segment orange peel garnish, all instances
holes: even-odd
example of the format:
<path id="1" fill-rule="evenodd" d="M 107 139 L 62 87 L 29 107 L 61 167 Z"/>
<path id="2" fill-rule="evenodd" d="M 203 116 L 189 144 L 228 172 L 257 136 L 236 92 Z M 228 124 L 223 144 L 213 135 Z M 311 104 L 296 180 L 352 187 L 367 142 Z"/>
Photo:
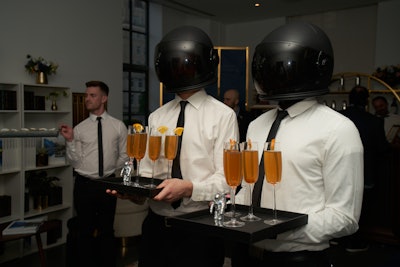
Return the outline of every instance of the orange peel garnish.
<path id="1" fill-rule="evenodd" d="M 134 123 L 133 125 L 133 129 L 134 128 L 136 132 L 142 132 L 144 129 L 143 125 L 142 125 L 139 123 Z"/>
<path id="2" fill-rule="evenodd" d="M 157 128 L 158 132 L 161 132 L 159 133 L 164 134 L 168 129 L 168 127 L 166 126 L 161 126 Z"/>
<path id="3" fill-rule="evenodd" d="M 252 149 L 252 143 L 251 139 L 248 139 L 248 143 L 247 146 L 248 144 L 248 149 Z"/>
<path id="4" fill-rule="evenodd" d="M 236 140 L 232 139 L 230 139 L 229 143 L 230 141 L 230 148 L 231 150 L 235 148 L 234 147 L 236 144 L 237 143 Z"/>
<path id="5" fill-rule="evenodd" d="M 270 150 L 274 150 L 275 144 L 275 139 L 272 139 L 270 145 Z"/>
<path id="6" fill-rule="evenodd" d="M 175 134 L 179 136 L 181 136 L 183 134 L 184 128 L 182 127 L 178 127 L 174 129 L 174 134 Z"/>

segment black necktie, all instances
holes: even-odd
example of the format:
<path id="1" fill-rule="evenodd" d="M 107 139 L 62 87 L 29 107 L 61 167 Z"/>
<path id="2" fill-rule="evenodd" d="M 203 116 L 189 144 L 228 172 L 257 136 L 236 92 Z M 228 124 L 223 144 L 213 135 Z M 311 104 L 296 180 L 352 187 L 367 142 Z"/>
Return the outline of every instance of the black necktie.
<path id="1" fill-rule="evenodd" d="M 101 121 L 102 117 L 97 117 L 98 125 L 98 154 L 99 172 L 99 177 L 102 177 L 104 173 L 103 172 L 103 152 L 102 135 L 102 126 Z"/>
<path id="2" fill-rule="evenodd" d="M 252 198 L 253 204 L 256 208 L 260 206 L 262 187 L 263 184 L 265 171 L 264 170 L 264 166 L 263 153 L 262 155 L 259 167 L 259 176 L 257 181 L 254 187 Z M 288 114 L 289 113 L 285 110 L 278 110 L 277 116 L 270 129 L 266 142 L 270 142 L 273 138 L 274 139 L 277 133 L 279 126 L 281 122 Z"/>
<path id="3" fill-rule="evenodd" d="M 183 134 L 178 138 L 178 144 L 177 153 L 172 165 L 172 172 L 171 177 L 176 178 L 181 178 L 182 180 L 182 176 L 180 166 L 180 155 L 181 145 Z M 180 111 L 176 126 L 177 127 L 184 127 L 184 120 L 185 118 L 184 113 L 186 105 L 189 102 L 185 101 L 180 101 Z M 181 199 L 176 201 L 172 203 L 172 205 L 175 209 L 180 206 Z"/>

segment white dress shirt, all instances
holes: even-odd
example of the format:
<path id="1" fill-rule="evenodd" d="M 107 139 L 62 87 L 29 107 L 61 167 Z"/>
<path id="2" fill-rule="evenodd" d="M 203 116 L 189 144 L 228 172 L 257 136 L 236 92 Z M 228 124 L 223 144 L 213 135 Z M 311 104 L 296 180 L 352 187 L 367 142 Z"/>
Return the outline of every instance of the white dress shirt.
<path id="1" fill-rule="evenodd" d="M 238 140 L 239 136 L 236 115 L 232 109 L 223 103 L 208 95 L 204 90 L 201 90 L 187 99 L 188 103 L 185 110 L 185 122 L 180 155 L 180 163 L 183 180 L 190 180 L 193 184 L 193 190 L 191 198 L 184 198 L 180 207 L 174 210 L 169 203 L 161 202 L 150 200 L 149 203 L 152 210 L 160 215 L 166 216 L 171 215 L 175 215 L 208 208 L 208 204 L 218 192 L 229 192 L 229 188 L 225 180 L 223 166 L 223 143 L 233 139 Z M 170 129 L 175 129 L 180 109 L 179 103 L 182 99 L 177 96 L 172 100 L 159 108 L 149 116 L 149 127 L 153 127 L 166 126 Z M 167 177 L 167 161 L 164 156 L 162 148 L 161 157 L 156 161 L 155 172 L 155 177 L 163 179 Z M 151 177 L 152 169 L 152 163 L 147 153 L 141 163 L 140 170 L 141 176 Z M 164 146 L 164 139 L 163 137 L 162 147 Z"/>
<path id="2" fill-rule="evenodd" d="M 98 152 L 97 129 L 98 125 L 97 116 L 91 113 L 90 116 L 75 127 L 74 128 L 74 137 L 73 141 L 67 142 L 67 157 L 74 168 L 80 175 L 90 178 L 99 178 L 98 171 Z M 126 149 L 127 129 L 123 122 L 111 116 L 105 111 L 101 116 L 103 144 L 104 166 L 104 178 L 114 173 L 117 169 L 122 168 L 124 163 L 129 159 L 126 153 Z"/>
<path id="3" fill-rule="evenodd" d="M 361 209 L 363 189 L 363 147 L 356 127 L 350 120 L 328 107 L 317 103 L 313 97 L 295 104 L 287 109 L 289 115 L 282 121 L 276 137 L 276 142 L 280 142 L 282 154 L 282 181 L 276 185 L 276 208 L 280 210 L 308 214 L 308 225 L 277 235 L 277 239 L 266 239 L 255 244 L 269 251 L 280 251 L 321 250 L 329 247 L 329 240 L 354 233 L 358 228 L 358 222 Z M 248 126 L 247 139 L 263 144 L 266 140 L 270 128 L 276 116 L 277 110 L 275 109 L 261 115 Z M 273 208 L 273 186 L 264 180 L 262 192 L 261 207 L 268 208 Z M 247 187 L 245 184 L 237 196 L 237 203 L 249 203 L 249 197 Z M 259 161 L 261 158 L 263 145 L 259 145 Z"/>

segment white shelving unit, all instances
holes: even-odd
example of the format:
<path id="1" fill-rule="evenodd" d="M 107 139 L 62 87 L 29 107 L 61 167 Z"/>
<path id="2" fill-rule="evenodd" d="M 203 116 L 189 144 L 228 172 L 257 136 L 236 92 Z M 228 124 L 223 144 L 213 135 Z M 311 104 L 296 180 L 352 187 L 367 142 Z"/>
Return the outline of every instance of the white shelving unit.
<path id="1" fill-rule="evenodd" d="M 61 122 L 72 126 L 72 91 L 67 87 L 49 85 L 5 83 L 0 83 L 0 139 L 2 143 L 2 157 L 0 171 L 0 196 L 5 195 L 11 196 L 11 215 L 0 217 L 0 224 L 6 224 L 14 220 L 28 219 L 38 217 L 44 217 L 48 219 L 59 219 L 62 223 L 61 237 L 53 243 L 47 246 L 46 233 L 42 234 L 43 247 L 55 246 L 66 242 L 67 226 L 67 220 L 73 216 L 73 170 L 64 157 L 50 157 L 48 166 L 42 167 L 36 167 L 35 152 L 35 145 L 32 150 L 27 144 L 31 143 L 42 142 L 44 138 L 55 139 L 64 142 L 62 137 L 42 137 L 43 133 L 38 130 L 42 128 L 56 130 Z M 49 176 L 57 176 L 60 180 L 57 184 L 62 187 L 62 203 L 41 209 L 34 209 L 31 200 L 29 206 L 29 210 L 25 210 L 25 199 L 26 193 L 25 182 L 28 171 L 45 170 Z M 0 263 L 38 251 L 33 237 L 32 238 L 30 244 L 23 240 L 14 241 L 3 243 L 4 251 L 0 256 Z M 50 92 L 60 92 L 57 101 L 58 110 L 51 110 L 52 101 L 46 98 Z M 29 137 L 4 137 L 8 132 L 17 133 L 27 129 L 34 134 Z M 31 109 L 37 95 L 41 101 L 41 110 Z M 15 102 L 10 105 L 4 105 L 4 95 L 8 95 L 7 102 L 15 95 Z M 34 138 L 36 130 L 39 135 Z M 67 92 L 67 96 L 63 96 L 63 92 Z M 45 104 L 43 109 L 43 99 Z"/>

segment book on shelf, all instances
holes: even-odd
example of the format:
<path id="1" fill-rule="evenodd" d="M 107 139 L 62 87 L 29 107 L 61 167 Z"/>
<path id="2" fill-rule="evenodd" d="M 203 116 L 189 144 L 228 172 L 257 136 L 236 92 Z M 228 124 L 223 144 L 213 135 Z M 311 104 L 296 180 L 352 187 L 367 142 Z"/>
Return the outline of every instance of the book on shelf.
<path id="1" fill-rule="evenodd" d="M 36 233 L 39 229 L 39 228 L 44 221 L 46 219 L 42 218 L 34 218 L 36 219 L 22 220 L 17 220 L 12 222 L 3 230 L 2 234 L 5 235 L 9 235 L 28 234 L 32 234 Z"/>

